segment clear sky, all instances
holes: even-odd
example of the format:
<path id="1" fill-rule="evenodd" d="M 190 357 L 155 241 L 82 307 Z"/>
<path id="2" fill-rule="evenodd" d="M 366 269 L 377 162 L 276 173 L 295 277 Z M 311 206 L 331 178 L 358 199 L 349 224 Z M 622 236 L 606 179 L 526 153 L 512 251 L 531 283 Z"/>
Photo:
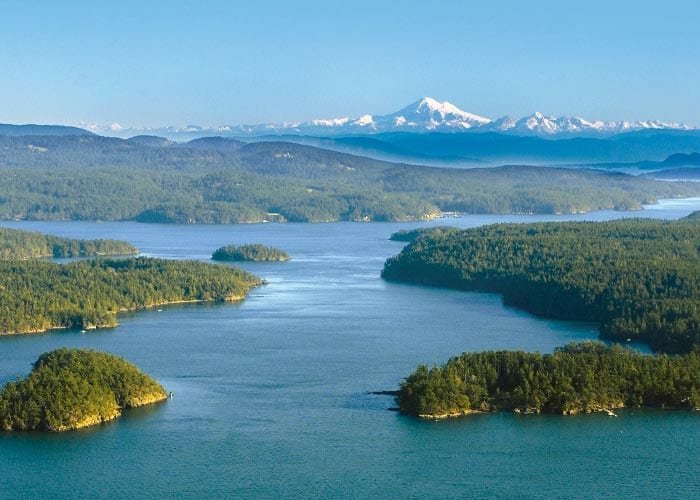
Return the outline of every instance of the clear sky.
<path id="1" fill-rule="evenodd" d="M 605 0 L 508 1 L 258 0 L 167 0 L 1 0 L 0 5 L 0 123 L 117 123 L 128 126 L 243 124 L 390 113 L 424 96 L 449 101 L 467 111 L 494 119 L 507 114 L 517 118 L 535 111 L 556 115 L 576 115 L 591 119 L 660 119 L 700 126 L 700 3 L 695 0 Z"/>

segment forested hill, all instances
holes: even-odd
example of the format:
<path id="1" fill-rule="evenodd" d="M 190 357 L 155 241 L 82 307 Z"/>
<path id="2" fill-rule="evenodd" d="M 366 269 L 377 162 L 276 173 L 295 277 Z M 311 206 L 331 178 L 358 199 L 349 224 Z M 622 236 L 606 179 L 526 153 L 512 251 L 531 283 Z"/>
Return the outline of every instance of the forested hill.
<path id="1" fill-rule="evenodd" d="M 468 170 L 426 167 L 391 163 L 291 143 L 240 143 L 223 140 L 197 141 L 180 145 L 149 137 L 126 140 L 93 136 L 0 136 L 0 219 L 81 220 L 136 220 L 144 222 L 213 223 L 276 221 L 393 221 L 431 218 L 443 211 L 478 213 L 571 213 L 607 208 L 629 210 L 660 197 L 700 195 L 700 184 L 660 182 L 631 176 L 594 171 L 518 166 Z"/>
<path id="2" fill-rule="evenodd" d="M 47 125 L 27 124 L 23 125 L 5 124 L 0 124 L 0 136 L 6 136 L 49 135 L 63 136 L 76 135 L 94 135 L 90 131 L 77 127 L 57 125 Z"/>
<path id="3" fill-rule="evenodd" d="M 0 391 L 0 429 L 4 431 L 45 431 L 58 432 L 77 429 L 111 420 L 119 416 L 123 408 L 131 408 L 166 400 L 165 388 L 123 358 L 100 352 L 72 349 L 59 349 L 40 356 L 28 377 L 10 382 Z"/>
<path id="4" fill-rule="evenodd" d="M 138 249 L 127 242 L 106 239 L 90 240 L 82 240 L 65 238 L 34 232 L 0 227 L 0 259 L 25 259 L 45 257 L 63 258 L 68 257 L 77 257 L 131 255 L 138 253 Z"/>
<path id="5" fill-rule="evenodd" d="M 385 279 L 471 290 L 479 290 L 502 293 L 505 303 L 523 308 L 537 315 L 561 319 L 594 321 L 600 323 L 602 337 L 620 340 L 633 339 L 648 342 L 653 349 L 668 352 L 688 352 L 700 345 L 700 219 L 695 216 L 677 221 L 633 219 L 604 222 L 580 222 L 494 225 L 460 231 L 437 231 L 419 236 L 396 256 L 386 262 L 382 275 Z"/>

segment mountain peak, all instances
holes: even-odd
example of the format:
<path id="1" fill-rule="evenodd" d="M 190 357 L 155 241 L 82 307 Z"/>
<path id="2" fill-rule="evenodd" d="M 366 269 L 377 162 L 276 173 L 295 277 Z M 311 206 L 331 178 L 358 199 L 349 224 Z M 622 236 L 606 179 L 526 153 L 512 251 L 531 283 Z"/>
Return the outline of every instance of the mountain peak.
<path id="1" fill-rule="evenodd" d="M 427 109 L 432 111 L 449 112 L 464 112 L 458 108 L 454 105 L 446 101 L 441 102 L 431 97 L 424 97 L 420 100 L 414 103 L 415 109 Z"/>
<path id="2" fill-rule="evenodd" d="M 462 129 L 471 128 L 475 126 L 480 126 L 491 122 L 490 119 L 464 111 L 456 106 L 446 101 L 441 102 L 431 97 L 424 97 L 395 113 L 388 115 L 394 124 L 401 124 L 407 126 L 416 126 L 423 123 L 429 130 L 433 130 L 443 128 Z"/>
<path id="3" fill-rule="evenodd" d="M 428 96 L 426 96 L 414 103 L 417 108 L 423 107 L 427 107 L 433 109 L 439 109 L 442 104 L 437 100 Z M 447 101 L 444 102 L 447 103 Z"/>

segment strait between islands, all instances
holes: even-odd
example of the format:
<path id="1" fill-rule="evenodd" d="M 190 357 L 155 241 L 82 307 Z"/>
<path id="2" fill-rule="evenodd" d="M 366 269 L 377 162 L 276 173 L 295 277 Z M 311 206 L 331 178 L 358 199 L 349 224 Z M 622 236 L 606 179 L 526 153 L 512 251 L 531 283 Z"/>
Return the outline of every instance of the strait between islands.
<path id="1" fill-rule="evenodd" d="M 598 322 L 603 338 L 621 341 L 641 340 L 663 354 L 643 355 L 626 348 L 595 343 L 573 344 L 547 354 L 506 351 L 463 354 L 438 367 L 421 366 L 402 382 L 396 399 L 402 412 L 427 418 L 441 418 L 483 411 L 548 412 L 568 414 L 642 406 L 700 409 L 700 223 L 699 212 L 677 222 L 634 219 L 604 222 L 578 222 L 523 224 L 499 224 L 467 230 L 444 228 L 431 231 L 402 232 L 393 238 L 411 241 L 398 255 L 387 260 L 382 275 L 387 280 L 503 294 L 504 302 L 543 317 Z"/>

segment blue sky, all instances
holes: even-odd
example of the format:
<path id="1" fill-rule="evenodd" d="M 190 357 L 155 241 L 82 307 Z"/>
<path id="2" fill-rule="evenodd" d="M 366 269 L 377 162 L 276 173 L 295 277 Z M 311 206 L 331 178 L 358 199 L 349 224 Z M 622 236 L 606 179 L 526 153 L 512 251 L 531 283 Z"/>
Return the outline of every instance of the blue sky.
<path id="1" fill-rule="evenodd" d="M 431 1 L 346 0 L 250 1 L 70 1 L 3 0 L 0 11 L 0 123 L 120 123 L 126 126 L 239 124 L 390 113 L 425 95 L 449 101 L 470 112 L 495 119 L 506 114 L 517 117 L 537 111 L 555 115 L 577 115 L 592 119 L 659 119 L 700 125 L 700 43 L 697 32 L 700 3 L 693 1 Z"/>

